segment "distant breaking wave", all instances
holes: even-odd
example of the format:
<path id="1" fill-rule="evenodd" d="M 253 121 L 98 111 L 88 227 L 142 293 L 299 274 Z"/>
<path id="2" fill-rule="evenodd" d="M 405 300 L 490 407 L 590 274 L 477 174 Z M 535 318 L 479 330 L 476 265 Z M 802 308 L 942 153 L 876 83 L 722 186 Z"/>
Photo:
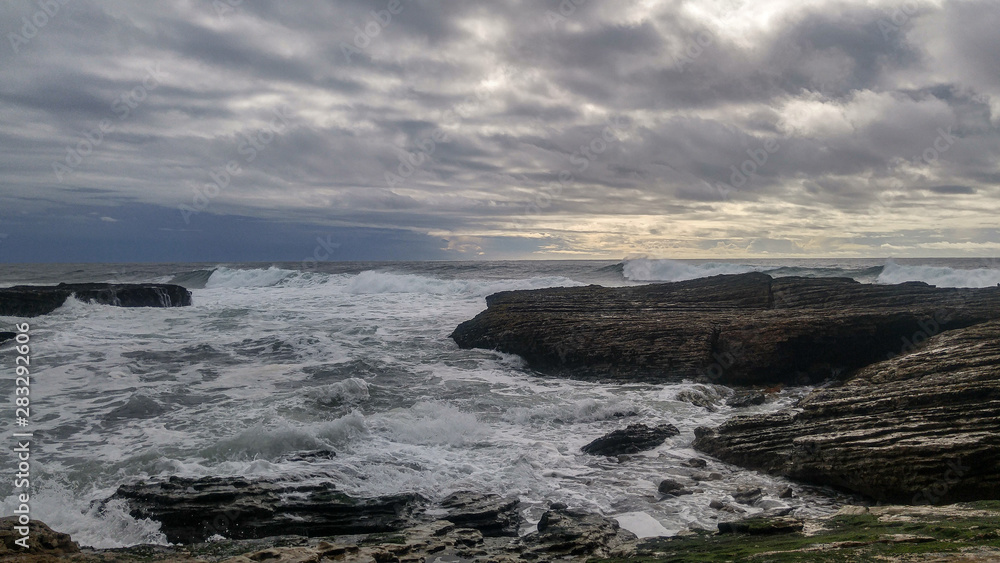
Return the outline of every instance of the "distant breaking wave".
<path id="1" fill-rule="evenodd" d="M 1000 269 L 985 268 L 965 269 L 942 266 L 916 265 L 900 265 L 890 259 L 885 265 L 859 269 L 819 268 L 792 266 L 768 266 L 733 263 L 712 262 L 696 264 L 666 259 L 642 259 L 624 260 L 622 269 L 624 278 L 636 282 L 670 282 L 683 281 L 723 274 L 736 274 L 752 272 L 762 272 L 775 277 L 797 276 L 814 277 L 848 277 L 864 283 L 892 284 L 914 281 L 923 282 L 940 287 L 988 287 L 1000 284 Z"/>
<path id="2" fill-rule="evenodd" d="M 1000 269 L 981 268 L 977 269 L 959 269 L 947 267 L 939 267 L 923 265 L 900 265 L 890 260 L 883 268 L 877 279 L 876 283 L 885 284 L 903 283 L 909 281 L 920 281 L 940 287 L 988 287 L 1000 284 Z"/>

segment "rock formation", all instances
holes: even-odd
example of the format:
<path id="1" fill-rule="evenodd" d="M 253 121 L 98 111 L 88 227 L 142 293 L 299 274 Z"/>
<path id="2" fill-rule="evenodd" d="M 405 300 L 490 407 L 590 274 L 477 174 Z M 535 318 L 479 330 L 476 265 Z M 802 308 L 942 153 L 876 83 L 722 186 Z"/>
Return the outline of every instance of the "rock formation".
<path id="1" fill-rule="evenodd" d="M 820 485 L 829 485 L 857 492 L 882 501 L 919 504 L 1000 498 L 1000 322 L 990 322 L 937 335 L 917 350 L 864 368 L 846 384 L 813 392 L 791 409 L 764 415 L 737 416 L 716 429 L 697 428 L 694 447 L 727 462 Z"/>
<path id="2" fill-rule="evenodd" d="M 652 428 L 643 424 L 633 424 L 623 429 L 616 430 L 594 440 L 581 448 L 583 452 L 593 455 L 612 456 L 635 453 L 652 449 L 657 447 L 664 442 L 666 438 L 678 435 L 679 431 L 676 427 L 670 424 L 659 425 Z"/>
<path id="3" fill-rule="evenodd" d="M 847 278 L 775 278 L 759 273 L 717 276 L 681 282 L 612 288 L 596 286 L 500 292 L 487 297 L 487 310 L 458 326 L 451 336 L 461 347 L 494 349 L 522 356 L 533 369 L 557 375 L 627 381 L 669 381 L 697 377 L 725 384 L 801 384 L 826 380 L 832 376 L 843 377 L 857 369 L 908 350 L 940 332 L 1000 318 L 1000 288 L 969 289 L 939 288 L 919 282 L 890 285 L 863 284 Z"/>
<path id="4" fill-rule="evenodd" d="M 56 286 L 17 286 L 6 288 L 0 288 L 0 316 L 33 317 L 50 313 L 64 304 L 67 298 L 73 296 L 82 301 L 125 307 L 174 307 L 191 305 L 191 292 L 181 286 L 168 284 L 124 284 L 87 283 L 83 284 L 60 284 Z"/>

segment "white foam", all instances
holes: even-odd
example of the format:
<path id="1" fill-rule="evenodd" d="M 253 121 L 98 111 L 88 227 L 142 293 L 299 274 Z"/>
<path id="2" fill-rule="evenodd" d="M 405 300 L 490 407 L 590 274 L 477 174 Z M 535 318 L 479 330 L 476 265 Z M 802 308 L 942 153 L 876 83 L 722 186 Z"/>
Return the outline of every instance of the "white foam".
<path id="1" fill-rule="evenodd" d="M 291 277 L 299 276 L 300 272 L 277 268 L 273 266 L 267 269 L 232 269 L 224 267 L 217 268 L 211 275 L 205 285 L 208 289 L 219 288 L 269 287 L 271 287 Z"/>
<path id="2" fill-rule="evenodd" d="M 534 289 L 561 286 L 579 286 L 585 284 L 563 277 L 537 277 L 525 279 L 493 280 L 474 280 L 468 279 L 446 280 L 413 274 L 400 274 L 376 271 L 365 271 L 350 278 L 345 285 L 345 291 L 352 294 L 411 293 L 418 293 L 438 295 L 459 295 L 483 297 L 500 291 L 522 289 Z"/>
<path id="3" fill-rule="evenodd" d="M 893 284 L 911 281 L 920 281 L 940 287 L 957 287 L 974 288 L 991 287 L 1000 284 L 1000 269 L 985 268 L 971 269 L 959 269 L 948 267 L 921 265 L 901 265 L 891 260 L 886 263 L 875 283 L 884 284 Z"/>
<path id="4" fill-rule="evenodd" d="M 621 527 L 633 533 L 639 538 L 666 536 L 670 536 L 676 534 L 677 530 L 669 530 L 663 526 L 660 522 L 645 512 L 627 512 L 625 513 L 617 514 L 613 516 L 618 522 Z"/>
<path id="5" fill-rule="evenodd" d="M 740 264 L 722 263 L 709 263 L 695 264 L 666 259 L 653 259 L 640 258 L 625 260 L 623 270 L 624 277 L 631 281 L 666 281 L 670 282 L 683 281 L 723 274 L 738 274 L 768 269 L 761 266 L 752 266 Z"/>

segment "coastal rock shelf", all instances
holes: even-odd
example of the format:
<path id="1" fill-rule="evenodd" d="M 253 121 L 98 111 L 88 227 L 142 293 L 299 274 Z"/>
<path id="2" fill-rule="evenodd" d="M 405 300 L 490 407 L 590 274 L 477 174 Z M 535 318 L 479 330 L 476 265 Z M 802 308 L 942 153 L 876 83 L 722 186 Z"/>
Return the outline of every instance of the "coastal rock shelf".
<path id="1" fill-rule="evenodd" d="M 426 499 L 416 494 L 403 494 L 369 498 L 355 498 L 338 491 L 332 483 L 300 484 L 280 484 L 259 480 L 254 481 L 238 477 L 208 477 L 196 479 L 173 477 L 166 481 L 125 485 L 120 487 L 112 498 L 127 500 L 132 517 L 153 519 L 159 523 L 169 542 L 187 544 L 205 541 L 216 534 L 235 539 L 250 539 L 289 534 L 316 537 L 344 534 L 363 534 L 396 531 L 428 521 L 427 508 L 435 508 L 438 515 L 464 527 L 478 530 L 483 536 L 516 536 L 521 523 L 517 499 L 506 499 L 493 494 L 453 493 L 437 507 L 430 507 Z"/>
<path id="2" fill-rule="evenodd" d="M 813 392 L 789 410 L 763 415 L 736 416 L 717 429 L 697 428 L 694 447 L 723 461 L 816 484 L 829 485 L 857 492 L 881 501 L 921 504 L 1000 498 L 1000 322 L 991 322 L 935 336 L 921 349 L 865 368 L 846 384 Z"/>
<path id="3" fill-rule="evenodd" d="M 487 297 L 487 310 L 458 326 L 451 336 L 461 347 L 494 349 L 522 356 L 533 369 L 549 374 L 606 380 L 662 382 L 697 377 L 725 384 L 807 384 L 848 375 L 859 368 L 911 350 L 941 332 L 1000 318 L 1000 287 L 979 289 L 939 288 L 920 282 L 891 285 L 863 284 L 848 278 L 772 277 L 759 273 L 716 276 L 681 282 L 610 288 L 595 286 L 501 292 Z"/>
<path id="4" fill-rule="evenodd" d="M 50 313 L 64 304 L 67 298 L 73 296 L 82 301 L 122 307 L 175 307 L 191 305 L 191 292 L 181 286 L 169 284 L 115 284 L 101 283 L 67 284 L 63 283 L 56 286 L 17 286 L 6 288 L 0 288 L 0 316 L 33 317 Z"/>

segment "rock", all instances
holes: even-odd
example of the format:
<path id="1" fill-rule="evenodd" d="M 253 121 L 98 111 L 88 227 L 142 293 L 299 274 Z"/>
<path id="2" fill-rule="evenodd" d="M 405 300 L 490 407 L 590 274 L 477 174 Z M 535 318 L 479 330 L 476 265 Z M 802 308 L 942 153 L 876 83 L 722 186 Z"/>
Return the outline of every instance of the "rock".
<path id="1" fill-rule="evenodd" d="M 786 487 L 779 493 L 778 497 L 782 499 L 792 498 L 794 495 L 794 490 L 790 487 Z"/>
<path id="2" fill-rule="evenodd" d="M 0 288 L 0 316 L 33 317 L 50 313 L 62 305 L 71 294 L 81 301 L 124 307 L 174 307 L 191 305 L 191 292 L 181 286 L 168 284 L 123 284 L 87 283 L 85 284 L 60 284 L 56 286 L 17 286 L 6 288 Z"/>
<path id="3" fill-rule="evenodd" d="M 585 453 L 593 455 L 614 456 L 624 454 L 631 454 L 656 448 L 669 437 L 679 434 L 679 430 L 671 424 L 664 424 L 652 428 L 643 424 L 633 424 L 624 429 L 616 430 L 585 445 L 580 449 Z"/>
<path id="4" fill-rule="evenodd" d="M 915 351 L 866 367 L 846 384 L 815 391 L 792 408 L 772 414 L 733 417 L 717 429 L 697 428 L 694 448 L 730 463 L 811 483 L 847 489 L 880 501 L 919 504 L 1000 498 L 1000 433 L 996 432 L 1000 414 L 1000 322 L 991 322 L 939 334 Z"/>
<path id="5" fill-rule="evenodd" d="M 707 465 L 707 460 L 700 458 L 691 458 L 682 463 L 686 466 L 694 468 L 705 468 Z"/>
<path id="6" fill-rule="evenodd" d="M 673 381 L 696 377 L 722 384 L 800 384 L 847 376 L 853 371 L 899 352 L 915 339 L 1000 318 L 1000 287 L 978 289 L 938 288 L 917 281 L 895 285 L 862 284 L 847 278 L 776 278 L 756 273 L 711 277 L 681 282 L 610 288 L 596 286 L 500 292 L 487 297 L 487 310 L 458 326 L 451 335 L 460 347 L 494 349 L 519 355 L 535 370 L 556 375 L 624 381 Z"/>
<path id="7" fill-rule="evenodd" d="M 728 398 L 726 401 L 727 406 L 735 408 L 744 408 L 763 404 L 766 400 L 766 396 L 762 393 L 758 391 L 741 391 Z"/>
<path id="8" fill-rule="evenodd" d="M 324 450 L 314 450 L 297 452 L 280 457 L 282 461 L 299 462 L 309 462 L 326 460 L 330 460 L 336 457 L 336 452 L 331 450 Z"/>
<path id="9" fill-rule="evenodd" d="M 620 554 L 620 550 L 627 542 L 637 539 L 635 535 L 621 528 L 616 520 L 589 513 L 565 510 L 549 510 L 543 514 L 537 525 L 538 531 L 524 536 L 520 541 L 524 551 L 535 556 L 553 557 L 564 556 L 582 556 L 607 557 Z"/>
<path id="10" fill-rule="evenodd" d="M 758 487 L 738 487 L 736 491 L 732 493 L 733 498 L 739 503 L 747 505 L 753 505 L 762 499 L 763 495 L 762 489 Z"/>
<path id="11" fill-rule="evenodd" d="M 476 529 L 486 537 L 509 536 L 517 537 L 522 521 L 521 515 L 518 509 L 519 503 L 518 498 L 506 498 L 493 494 L 481 494 L 466 492 L 458 492 L 447 497 L 441 503 L 441 508 L 447 511 L 446 519 L 459 527 Z"/>
<path id="12" fill-rule="evenodd" d="M 407 494 L 364 499 L 352 498 L 340 492 L 331 484 L 303 485 L 280 485 L 264 481 L 252 481 L 242 478 L 209 477 L 196 479 L 173 477 L 164 482 L 120 486 L 113 498 L 127 499 L 132 517 L 151 519 L 160 523 L 162 531 L 170 542 L 186 544 L 203 541 L 216 534 L 235 539 L 245 539 L 292 534 L 310 537 L 343 534 L 356 534 L 399 530 L 415 523 L 427 502 L 419 495 Z"/>
<path id="13" fill-rule="evenodd" d="M 735 533 L 754 535 L 784 534 L 797 532 L 801 532 L 804 526 L 803 521 L 794 518 L 786 517 L 767 518 L 754 517 L 732 522 L 720 522 L 718 526 L 720 534 Z"/>
<path id="14" fill-rule="evenodd" d="M 40 521 L 33 520 L 29 523 L 28 548 L 26 549 L 14 541 L 24 537 L 14 528 L 19 525 L 17 516 L 0 517 L 0 559 L 22 555 L 32 555 L 43 554 L 48 556 L 57 557 L 78 553 L 80 549 L 68 534 L 56 532 Z"/>
<path id="15" fill-rule="evenodd" d="M 662 494 L 677 494 L 677 491 L 681 491 L 684 490 L 684 485 L 676 480 L 670 479 L 663 479 L 658 486 L 658 492 Z"/>
<path id="16" fill-rule="evenodd" d="M 0 332 L 0 343 L 2 343 L 8 340 L 12 340 L 16 338 L 16 333 L 12 332 Z"/>

